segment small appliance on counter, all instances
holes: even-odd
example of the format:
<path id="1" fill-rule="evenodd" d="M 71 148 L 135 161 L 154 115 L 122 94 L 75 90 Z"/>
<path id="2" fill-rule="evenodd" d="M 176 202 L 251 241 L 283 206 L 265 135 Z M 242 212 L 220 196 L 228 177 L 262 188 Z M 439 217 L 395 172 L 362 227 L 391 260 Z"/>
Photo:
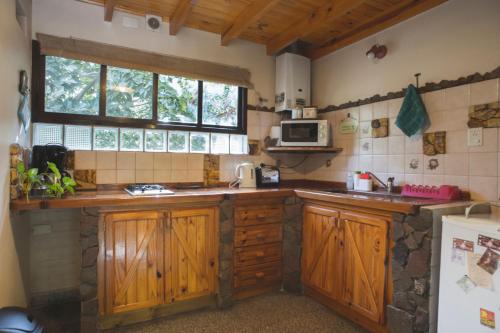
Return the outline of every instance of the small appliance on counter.
<path id="1" fill-rule="evenodd" d="M 278 168 L 273 166 L 266 165 L 262 163 L 263 164 L 255 168 L 256 178 L 256 183 L 258 188 L 263 188 L 278 187 L 280 183 L 280 172 Z"/>
<path id="2" fill-rule="evenodd" d="M 318 147 L 327 147 L 331 143 L 330 136 L 330 128 L 327 120 L 302 120 L 289 120 L 281 121 L 281 131 L 280 142 L 281 146 Z"/>
<path id="3" fill-rule="evenodd" d="M 235 169 L 235 175 L 236 179 L 232 181 L 229 185 L 231 187 L 235 187 L 239 184 L 239 188 L 256 188 L 255 167 L 253 163 L 249 162 L 243 162 L 245 163 L 238 164 Z"/>
<path id="4" fill-rule="evenodd" d="M 41 174 L 42 173 L 47 172 L 47 162 L 51 162 L 55 163 L 58 169 L 63 173 L 65 168 L 65 158 L 67 154 L 67 148 L 61 145 L 51 144 L 46 145 L 37 145 L 33 146 L 32 150 L 32 154 L 30 166 L 32 168 L 37 168 Z"/>

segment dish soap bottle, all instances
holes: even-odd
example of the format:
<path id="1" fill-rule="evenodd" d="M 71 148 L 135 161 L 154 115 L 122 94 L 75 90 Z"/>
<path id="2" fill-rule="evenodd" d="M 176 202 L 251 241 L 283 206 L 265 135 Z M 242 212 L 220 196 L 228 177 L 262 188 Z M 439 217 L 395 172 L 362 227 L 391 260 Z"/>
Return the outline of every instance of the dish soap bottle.
<path id="1" fill-rule="evenodd" d="M 354 178 L 352 172 L 348 172 L 347 174 L 346 185 L 347 190 L 354 190 Z"/>

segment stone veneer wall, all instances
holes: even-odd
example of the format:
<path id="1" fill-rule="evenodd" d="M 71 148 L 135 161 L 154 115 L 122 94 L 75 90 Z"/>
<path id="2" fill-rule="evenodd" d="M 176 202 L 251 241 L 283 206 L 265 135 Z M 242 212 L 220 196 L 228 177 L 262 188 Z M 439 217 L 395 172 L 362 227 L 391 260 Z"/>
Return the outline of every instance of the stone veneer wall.
<path id="1" fill-rule="evenodd" d="M 300 279 L 300 260 L 301 252 L 302 230 L 302 208 L 303 204 L 301 199 L 295 196 L 285 198 L 284 207 L 283 245 L 283 289 L 288 292 L 299 293 L 302 291 L 302 285 Z"/>
<path id="2" fill-rule="evenodd" d="M 219 219 L 220 223 L 219 228 L 219 237 L 220 241 L 219 246 L 219 292 L 217 296 L 217 301 L 219 308 L 227 308 L 232 305 L 233 285 L 232 286 L 233 270 L 233 253 L 234 229 L 233 216 L 234 202 L 231 200 L 224 200 L 219 206 Z"/>

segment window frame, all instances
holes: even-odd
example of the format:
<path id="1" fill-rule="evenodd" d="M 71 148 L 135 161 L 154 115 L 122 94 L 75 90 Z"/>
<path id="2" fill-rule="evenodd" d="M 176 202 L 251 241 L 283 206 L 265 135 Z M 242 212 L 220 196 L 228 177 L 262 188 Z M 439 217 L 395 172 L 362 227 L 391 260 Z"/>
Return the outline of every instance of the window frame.
<path id="1" fill-rule="evenodd" d="M 158 87 L 159 73 L 153 73 L 153 84 L 152 119 L 138 119 L 106 116 L 106 98 L 107 66 L 101 64 L 100 75 L 99 100 L 99 113 L 97 116 L 91 115 L 71 114 L 51 112 L 45 112 L 45 72 L 46 56 L 41 54 L 40 43 L 33 39 L 32 48 L 32 122 L 65 124 L 107 126 L 139 128 L 148 129 L 161 129 L 179 131 L 192 131 L 237 134 L 247 134 L 247 101 L 248 89 L 243 87 L 238 87 L 238 97 L 237 126 L 206 125 L 202 123 L 203 109 L 203 81 L 198 79 L 198 99 L 197 122 L 193 123 L 171 122 L 162 122 L 158 120 Z"/>

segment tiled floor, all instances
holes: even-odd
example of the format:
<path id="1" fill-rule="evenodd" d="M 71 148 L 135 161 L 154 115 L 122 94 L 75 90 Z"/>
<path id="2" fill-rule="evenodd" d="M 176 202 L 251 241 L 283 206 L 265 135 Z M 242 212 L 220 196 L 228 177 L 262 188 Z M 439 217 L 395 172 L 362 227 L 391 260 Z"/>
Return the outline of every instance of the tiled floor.
<path id="1" fill-rule="evenodd" d="M 274 293 L 257 297 L 236 303 L 230 310 L 207 310 L 184 314 L 169 318 L 160 319 L 146 323 L 105 331 L 109 333 L 147 333 L 174 332 L 202 332 L 206 333 L 215 332 L 236 332 L 240 333 L 249 332 L 289 332 L 298 333 L 302 332 L 357 333 L 365 333 L 365 331 L 346 320 L 338 316 L 330 310 L 309 298 L 283 293 Z M 73 332 L 70 325 L 61 326 L 61 332 Z M 52 316 L 52 320 L 56 320 L 61 324 L 60 316 Z"/>

